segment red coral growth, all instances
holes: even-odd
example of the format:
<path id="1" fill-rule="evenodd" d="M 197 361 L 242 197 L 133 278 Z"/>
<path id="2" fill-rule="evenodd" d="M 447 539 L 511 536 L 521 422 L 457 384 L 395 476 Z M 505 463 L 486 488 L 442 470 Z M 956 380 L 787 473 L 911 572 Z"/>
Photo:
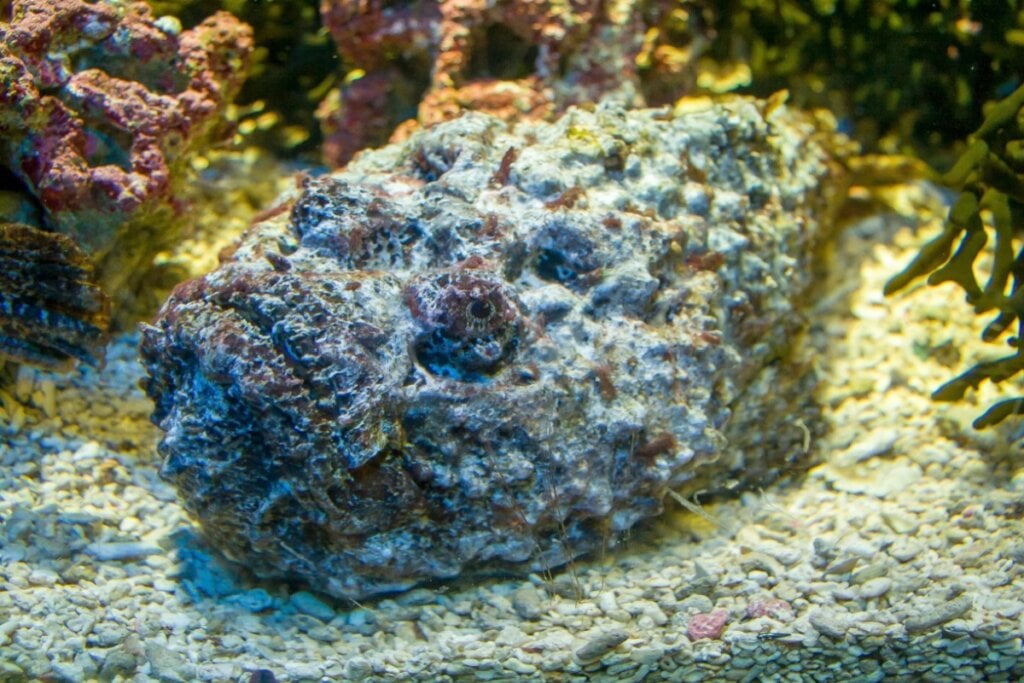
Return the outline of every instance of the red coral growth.
<path id="1" fill-rule="evenodd" d="M 417 0 L 397 5 L 379 0 L 320 0 L 323 23 L 330 30 L 346 68 L 359 77 L 331 93 L 318 112 L 325 138 L 324 157 L 330 164 L 343 165 L 361 148 L 407 137 L 419 125 L 430 125 L 450 119 L 467 110 L 484 111 L 508 121 L 556 115 L 572 104 L 596 102 L 609 95 L 625 104 L 668 103 L 695 87 L 696 61 L 709 42 L 709 3 L 699 0 L 629 0 L 619 3 L 603 3 L 598 0 L 528 0 L 496 3 L 485 0 Z"/>
<path id="2" fill-rule="evenodd" d="M 345 88 L 344 94 L 335 91 L 320 103 L 317 112 L 325 131 L 322 149 L 324 158 L 339 164 L 349 160 L 359 148 L 385 141 L 395 123 L 388 117 L 390 94 L 397 76 L 388 69 L 363 77 Z"/>
<path id="3" fill-rule="evenodd" d="M 325 135 L 325 160 L 336 165 L 344 165 L 359 149 L 384 142 L 391 130 L 393 140 L 407 136 L 415 127 L 448 120 L 467 110 L 484 111 L 507 120 L 552 115 L 575 103 L 594 102 L 611 93 L 625 103 L 640 103 L 641 78 L 637 68 L 638 55 L 651 47 L 646 37 L 670 10 L 659 6 L 642 9 L 638 0 L 614 9 L 596 0 L 535 0 L 501 3 L 473 0 L 417 1 L 398 6 L 378 0 L 321 0 L 321 18 L 333 37 L 346 67 L 365 74 L 332 93 L 317 112 Z M 689 83 L 687 74 L 675 74 L 675 82 Z"/>
<path id="4" fill-rule="evenodd" d="M 145 2 L 118 4 L 80 0 L 13 0 L 10 21 L 0 25 L 0 115 L 3 161 L 41 201 L 49 227 L 72 236 L 90 253 L 102 256 L 113 249 L 118 229 L 131 219 L 168 209 L 176 211 L 172 188 L 179 162 L 204 142 L 244 79 L 253 45 L 250 28 L 225 12 L 217 13 L 193 29 L 177 34 L 172 23 L 155 21 Z"/>

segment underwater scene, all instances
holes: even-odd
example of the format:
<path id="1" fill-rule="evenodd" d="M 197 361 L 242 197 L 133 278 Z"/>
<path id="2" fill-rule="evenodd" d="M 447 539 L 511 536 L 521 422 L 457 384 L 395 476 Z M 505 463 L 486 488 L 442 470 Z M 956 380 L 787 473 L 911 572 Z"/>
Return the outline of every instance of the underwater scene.
<path id="1" fill-rule="evenodd" d="M 1024 680 L 1024 5 L 1002 0 L 0 0 L 0 681 L 86 682 L 551 681 L 935 682 Z"/>

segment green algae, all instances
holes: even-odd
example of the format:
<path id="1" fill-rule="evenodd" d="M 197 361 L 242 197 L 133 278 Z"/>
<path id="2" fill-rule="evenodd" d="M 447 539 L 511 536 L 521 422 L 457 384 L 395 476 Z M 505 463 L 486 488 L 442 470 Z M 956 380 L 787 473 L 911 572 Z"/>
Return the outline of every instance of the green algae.
<path id="1" fill-rule="evenodd" d="M 947 281 L 956 283 L 965 293 L 967 300 L 979 315 L 995 310 L 997 314 L 981 335 L 986 342 L 995 342 L 1015 324 L 1017 333 L 1006 342 L 1014 351 L 1009 355 L 977 364 L 935 391 L 932 398 L 941 401 L 956 401 L 985 381 L 1002 383 L 1024 371 L 1024 245 L 1014 252 L 1013 240 L 1021 227 L 1020 212 L 1024 207 L 1024 167 L 1018 155 L 1024 140 L 1024 85 L 1012 94 L 991 106 L 983 122 L 971 137 L 961 157 L 942 178 L 944 182 L 960 192 L 950 211 L 942 232 L 924 246 L 910 264 L 886 283 L 885 294 L 893 294 L 923 275 L 932 286 Z M 1024 398 L 1013 398 L 996 403 L 973 423 L 976 428 L 991 426 L 1015 414 L 1024 414 Z M 976 265 L 991 235 L 995 235 L 991 269 L 983 286 L 978 280 Z"/>
<path id="2" fill-rule="evenodd" d="M 751 73 L 751 86 L 744 90 L 761 97 L 784 87 L 792 92 L 794 104 L 804 107 L 826 107 L 847 120 L 854 137 L 871 150 L 920 153 L 940 164 L 948 149 L 977 127 L 984 103 L 1005 95 L 1024 71 L 1024 14 L 1016 3 L 996 1 L 924 0 L 713 0 L 716 36 L 706 56 L 715 63 L 748 63 Z M 1011 116 L 1017 108 L 1007 102 Z"/>

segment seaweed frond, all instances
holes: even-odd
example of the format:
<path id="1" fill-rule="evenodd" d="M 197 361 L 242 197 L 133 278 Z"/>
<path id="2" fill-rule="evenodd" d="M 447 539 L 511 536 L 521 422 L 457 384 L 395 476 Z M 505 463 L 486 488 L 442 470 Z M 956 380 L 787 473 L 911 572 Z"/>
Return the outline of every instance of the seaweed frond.
<path id="1" fill-rule="evenodd" d="M 1020 217 L 1024 204 L 1024 86 L 990 107 L 980 127 L 969 139 L 967 148 L 951 169 L 941 177 L 941 181 L 959 191 L 940 234 L 924 245 L 912 261 L 885 284 L 885 295 L 899 291 L 918 278 L 926 276 L 930 285 L 951 281 L 961 287 L 978 315 L 995 310 L 996 314 L 981 336 L 985 342 L 994 342 L 1013 325 L 1017 326 L 1016 335 L 1007 341 L 1015 351 L 1008 356 L 978 364 L 933 392 L 934 400 L 951 401 L 960 400 L 969 388 L 976 388 L 985 380 L 998 383 L 1015 376 L 1024 368 L 1024 286 L 1024 245 L 1014 254 L 1013 239 L 1024 227 Z M 976 429 L 997 424 L 1011 415 L 1024 414 L 1024 396 L 998 402 L 973 422 Z M 992 269 L 984 285 L 978 282 L 975 272 L 975 262 L 989 240 L 994 235 Z"/>

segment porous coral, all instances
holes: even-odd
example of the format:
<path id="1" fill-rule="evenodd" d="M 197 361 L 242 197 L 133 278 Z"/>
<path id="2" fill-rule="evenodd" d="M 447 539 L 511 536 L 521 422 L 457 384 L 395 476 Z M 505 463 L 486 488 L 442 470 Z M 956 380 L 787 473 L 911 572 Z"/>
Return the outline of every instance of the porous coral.
<path id="1" fill-rule="evenodd" d="M 320 28 L 319 0 L 275 0 L 271 2 L 255 2 L 247 0 L 146 0 L 156 16 L 172 15 L 180 19 L 183 26 L 189 27 L 200 23 L 215 9 L 227 11 L 251 27 L 255 44 L 248 76 L 235 99 L 234 114 L 239 118 L 237 129 L 247 147 L 256 146 L 282 158 L 319 154 L 320 139 L 317 120 L 314 115 L 316 105 L 338 72 L 338 61 L 335 47 L 328 33 Z"/>
<path id="2" fill-rule="evenodd" d="M 183 209 L 176 191 L 191 153 L 206 144 L 245 75 L 252 46 L 249 28 L 224 12 L 216 14 L 187 32 L 172 18 L 155 19 L 144 2 L 87 2 L 83 0 L 12 0 L 7 21 L 0 22 L 0 161 L 41 205 L 44 228 L 71 237 L 97 264 L 99 281 L 119 305 L 130 301 L 135 283 L 155 254 L 175 241 L 174 219 Z"/>
<path id="3" fill-rule="evenodd" d="M 909 265 L 887 283 L 885 291 L 888 295 L 905 287 L 917 277 L 928 275 L 929 285 L 952 281 L 962 288 L 977 314 L 999 311 L 983 333 L 984 341 L 996 341 L 1013 326 L 1017 333 L 1006 341 L 1014 350 L 1010 355 L 980 363 L 938 389 L 933 394 L 934 399 L 948 401 L 961 399 L 969 388 L 976 388 L 984 381 L 1002 382 L 1018 374 L 1024 367 L 1024 249 L 1013 249 L 1020 227 L 1016 217 L 1024 207 L 1024 92 L 1023 85 L 1008 97 L 992 106 L 980 128 L 969 139 L 967 147 L 957 162 L 942 178 L 943 182 L 960 190 L 941 234 L 925 245 Z M 1013 398 L 997 402 L 973 423 L 976 428 L 994 425 L 1011 415 L 1024 413 L 1024 398 Z M 988 241 L 990 234 L 994 235 L 993 261 L 984 286 L 977 281 L 976 264 Z"/>
<path id="4" fill-rule="evenodd" d="M 415 134 L 408 141 L 361 155 L 344 172 L 309 180 L 287 210 L 255 225 L 216 271 L 179 287 L 143 335 L 142 352 L 159 427 L 164 471 L 213 545 L 262 576 L 298 577 L 333 595 L 355 598 L 493 568 L 542 571 L 619 540 L 638 521 L 659 513 L 669 489 L 684 495 L 768 481 L 800 458 L 805 431 L 792 421 L 810 417 L 809 376 L 787 360 L 793 337 L 805 322 L 798 309 L 813 281 L 816 248 L 828 231 L 827 211 L 836 183 L 818 124 L 778 104 L 735 99 L 723 104 L 695 103 L 691 112 L 572 110 L 555 124 L 523 123 L 513 129 L 490 115 L 470 114 Z"/>
<path id="5" fill-rule="evenodd" d="M 655 94 L 652 105 L 673 101 L 692 85 L 695 73 L 693 62 L 706 43 L 699 2 L 650 2 L 642 0 L 608 3 L 587 0 L 520 2 L 498 2 L 451 0 L 400 4 L 346 0 L 321 0 L 323 21 L 333 37 L 351 78 L 325 98 L 319 110 L 325 140 L 324 155 L 329 164 L 344 165 L 358 150 L 386 141 L 394 131 L 399 139 L 417 125 L 430 125 L 453 118 L 464 111 L 482 111 L 510 121 L 525 117 L 551 117 L 572 105 L 612 97 L 623 103 L 642 104 L 644 88 Z"/>

